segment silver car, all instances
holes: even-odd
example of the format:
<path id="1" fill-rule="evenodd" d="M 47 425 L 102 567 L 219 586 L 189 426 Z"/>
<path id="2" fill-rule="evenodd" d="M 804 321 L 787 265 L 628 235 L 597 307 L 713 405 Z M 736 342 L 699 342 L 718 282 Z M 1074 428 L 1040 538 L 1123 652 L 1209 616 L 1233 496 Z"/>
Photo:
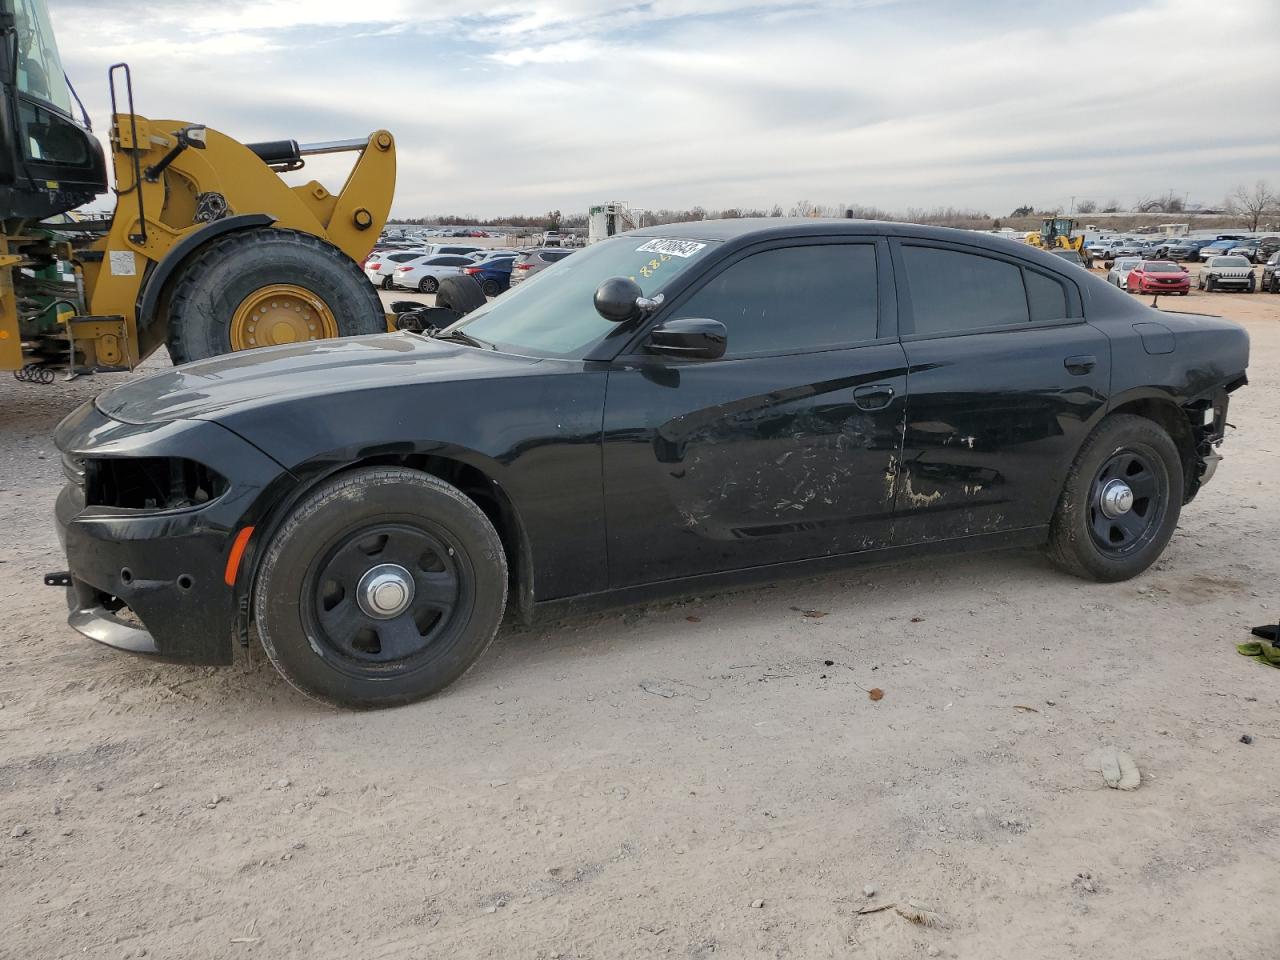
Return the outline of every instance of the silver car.
<path id="1" fill-rule="evenodd" d="M 1197 276 L 1197 285 L 1198 289 L 1212 292 L 1219 289 L 1233 289 L 1253 293 L 1256 286 L 1256 279 L 1253 266 L 1245 256 L 1224 255 L 1210 257 L 1200 269 Z"/>
<path id="2" fill-rule="evenodd" d="M 526 251 L 518 255 L 513 263 L 510 281 L 512 287 L 556 262 L 570 256 L 574 251 L 557 247 L 555 248 L 542 248 Z"/>
<path id="3" fill-rule="evenodd" d="M 1106 278 L 1107 282 L 1112 284 L 1128 293 L 1128 275 L 1143 260 L 1139 257 L 1127 257 L 1118 259 L 1114 262 Z"/>

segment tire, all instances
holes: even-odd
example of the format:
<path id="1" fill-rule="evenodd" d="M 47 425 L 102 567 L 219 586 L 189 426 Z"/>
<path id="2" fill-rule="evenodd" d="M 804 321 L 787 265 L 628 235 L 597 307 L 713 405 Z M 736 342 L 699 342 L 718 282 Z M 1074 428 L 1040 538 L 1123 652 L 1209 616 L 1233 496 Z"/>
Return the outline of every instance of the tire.
<path id="1" fill-rule="evenodd" d="M 392 276 L 385 276 L 381 282 L 381 289 L 386 290 L 392 290 L 394 285 Z"/>
<path id="2" fill-rule="evenodd" d="M 417 288 L 420 293 L 428 294 L 435 293 L 439 287 L 439 281 L 434 276 L 424 276 L 417 285 Z"/>
<path id="3" fill-rule="evenodd" d="M 1168 433 L 1151 419 L 1121 413 L 1104 419 L 1083 445 L 1070 470 L 1051 522 L 1047 553 L 1054 564 L 1073 575 L 1102 582 L 1114 582 L 1132 578 L 1147 569 L 1165 549 L 1177 525 L 1183 498 L 1184 469 L 1178 450 Z M 1116 518 L 1111 518 L 1103 507 L 1103 493 L 1116 481 L 1132 485 L 1133 504 Z M 1141 464 L 1141 469 L 1132 473 L 1132 464 Z"/>
<path id="4" fill-rule="evenodd" d="M 1215 280 L 1211 277 L 1205 281 L 1204 289 L 1208 292 L 1215 292 Z"/>
<path id="5" fill-rule="evenodd" d="M 234 232 L 212 241 L 182 266 L 165 300 L 161 317 L 168 317 L 167 346 L 175 365 L 232 352 L 231 323 L 238 306 L 257 290 L 276 284 L 287 284 L 304 289 L 327 305 L 336 324 L 339 337 L 386 332 L 385 316 L 378 294 L 356 262 L 330 243 L 300 231 L 263 227 Z"/>
<path id="6" fill-rule="evenodd" d="M 482 290 L 486 297 L 494 297 L 499 295 L 502 291 L 502 286 L 496 279 L 487 279 L 482 284 Z"/>
<path id="7" fill-rule="evenodd" d="M 268 544 L 254 586 L 254 614 L 264 651 L 281 675 L 300 692 L 323 703 L 350 708 L 375 708 L 405 704 L 436 693 L 461 677 L 489 647 L 503 618 L 507 592 L 507 564 L 500 538 L 486 515 L 458 489 L 433 476 L 397 466 L 354 469 L 326 481 L 295 507 Z M 355 587 L 384 563 L 416 585 L 405 611 L 377 619 L 368 614 Z"/>
<path id="8" fill-rule="evenodd" d="M 441 281 L 436 300 L 437 306 L 448 308 L 465 315 L 484 305 L 487 301 L 480 284 L 471 276 L 447 276 Z"/>
<path id="9" fill-rule="evenodd" d="M 1249 281 L 1246 287 L 1244 292 L 1248 294 L 1253 294 L 1256 289 L 1256 280 L 1254 277 L 1250 277 Z"/>

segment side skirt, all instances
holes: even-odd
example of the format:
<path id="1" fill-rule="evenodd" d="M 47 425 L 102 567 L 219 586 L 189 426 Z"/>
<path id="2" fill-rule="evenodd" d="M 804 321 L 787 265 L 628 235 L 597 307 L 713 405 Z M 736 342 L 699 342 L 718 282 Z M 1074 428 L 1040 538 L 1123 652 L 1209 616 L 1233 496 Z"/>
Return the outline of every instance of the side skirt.
<path id="1" fill-rule="evenodd" d="M 920 557 L 949 555 L 1043 545 L 1048 539 L 1048 524 L 1016 530 L 829 556 L 661 581 L 594 593 L 536 602 L 532 605 L 531 616 L 522 609 L 525 623 L 543 622 L 588 612 L 660 599 L 672 599 L 712 590 L 814 576 L 830 571 L 854 566 L 896 563 Z"/>

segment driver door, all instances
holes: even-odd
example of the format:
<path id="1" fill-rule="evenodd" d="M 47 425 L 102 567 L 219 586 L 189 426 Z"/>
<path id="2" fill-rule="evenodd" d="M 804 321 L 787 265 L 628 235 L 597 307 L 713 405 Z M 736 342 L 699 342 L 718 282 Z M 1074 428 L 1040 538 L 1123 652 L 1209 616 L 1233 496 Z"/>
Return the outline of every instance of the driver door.
<path id="1" fill-rule="evenodd" d="M 605 408 L 603 458 L 610 583 L 615 588 L 695 575 L 879 548 L 890 544 L 894 489 L 893 462 L 901 450 L 906 381 L 904 352 L 895 335 L 895 299 L 886 244 L 875 239 L 841 237 L 778 242 L 745 250 L 655 319 L 708 318 L 724 323 L 727 333 L 726 355 L 716 360 L 690 360 L 656 355 L 640 344 L 610 364 Z"/>

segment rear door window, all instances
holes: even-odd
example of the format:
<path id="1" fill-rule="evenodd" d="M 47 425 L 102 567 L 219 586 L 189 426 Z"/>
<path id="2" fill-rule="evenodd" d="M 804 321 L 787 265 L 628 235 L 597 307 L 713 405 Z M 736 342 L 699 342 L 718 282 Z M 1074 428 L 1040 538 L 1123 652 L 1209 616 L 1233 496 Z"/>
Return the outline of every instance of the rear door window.
<path id="1" fill-rule="evenodd" d="M 915 334 L 934 335 L 991 327 L 1006 326 L 1029 322 L 1030 314 L 1021 269 L 1015 264 L 985 256 L 938 248 L 904 245 L 901 250 L 911 302 Z"/>
<path id="2" fill-rule="evenodd" d="M 1025 270 L 1026 289 L 1031 322 L 1041 322 L 1063 319 L 1069 316 L 1066 290 L 1061 282 L 1032 270 Z"/>

